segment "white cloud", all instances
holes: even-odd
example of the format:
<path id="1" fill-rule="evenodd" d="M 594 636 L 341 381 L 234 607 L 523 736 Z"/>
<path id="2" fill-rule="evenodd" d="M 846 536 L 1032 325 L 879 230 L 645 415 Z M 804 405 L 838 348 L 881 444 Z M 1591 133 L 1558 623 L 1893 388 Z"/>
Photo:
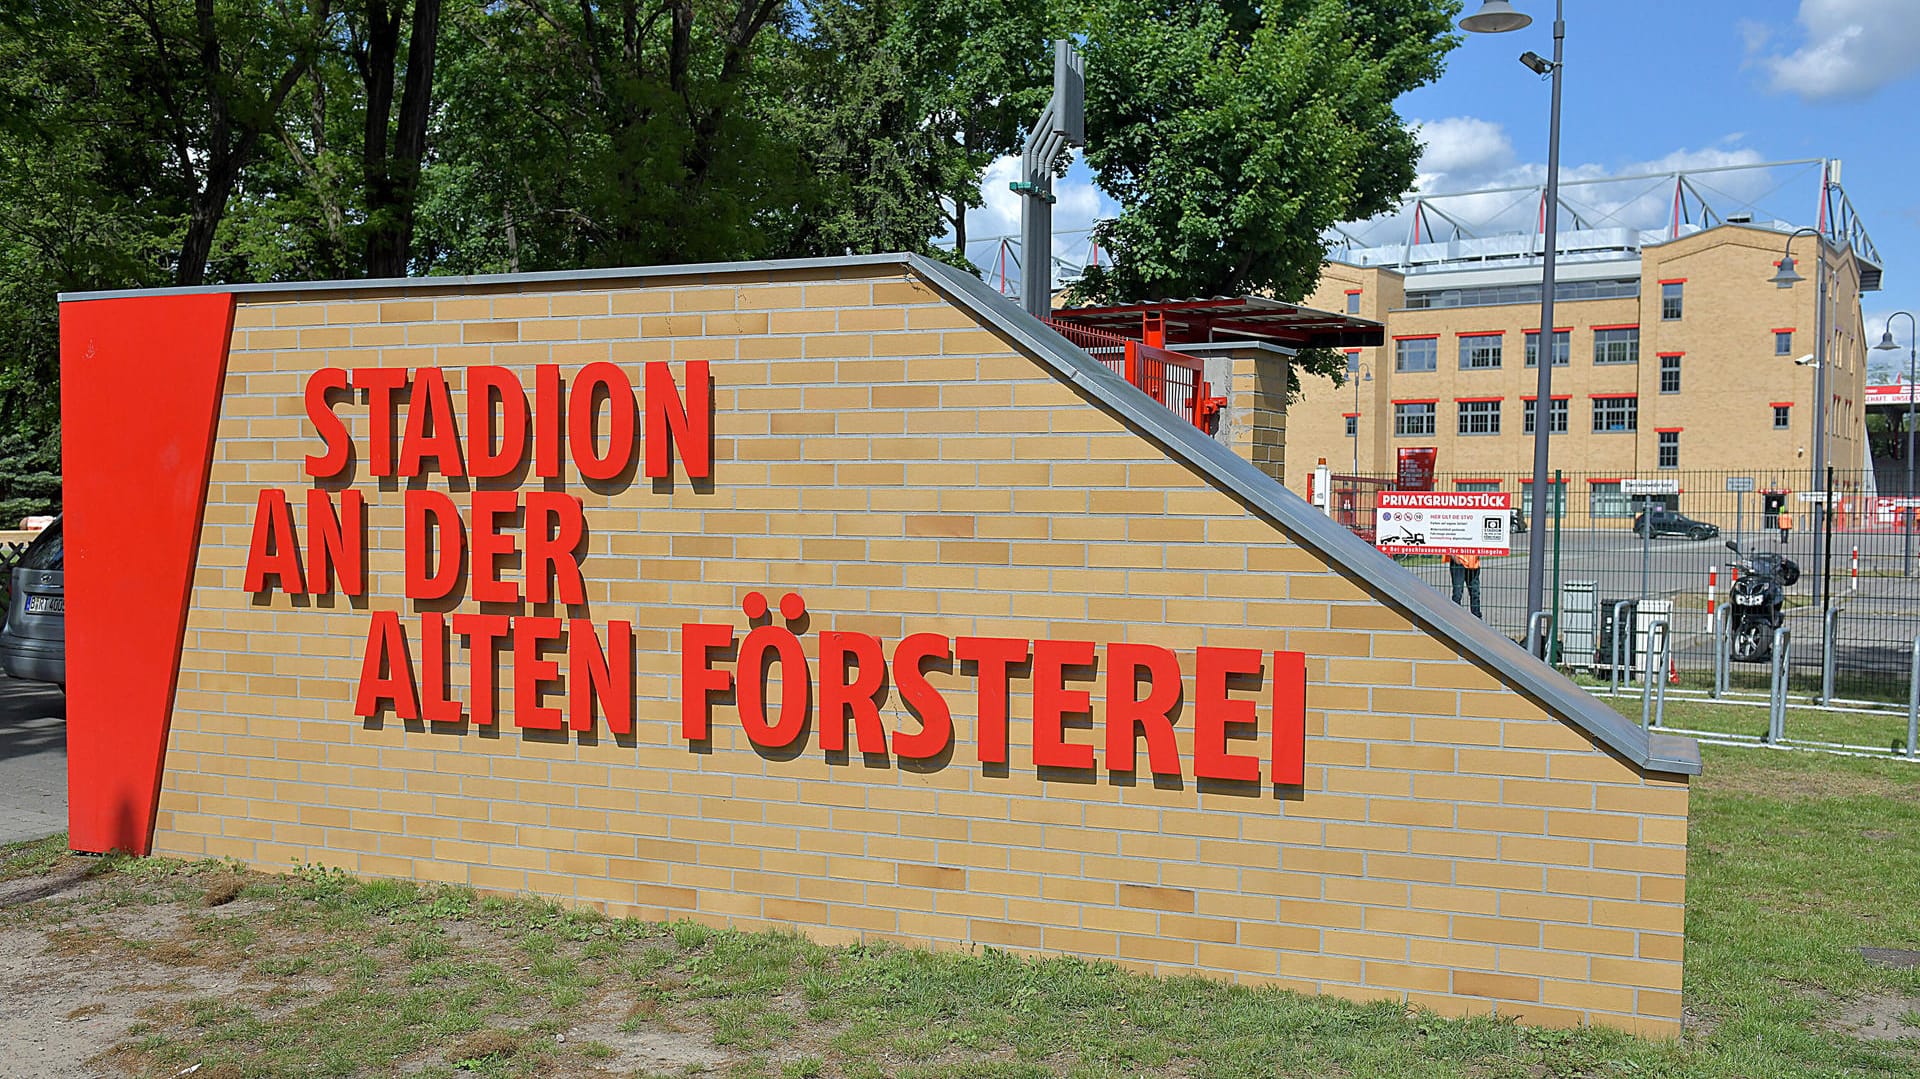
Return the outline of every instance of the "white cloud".
<path id="1" fill-rule="evenodd" d="M 1453 217 L 1469 234 L 1483 236 L 1537 228 L 1540 206 L 1537 190 L 1546 179 L 1545 162 L 1517 160 L 1509 134 L 1501 124 L 1474 117 L 1461 116 L 1432 121 L 1416 121 L 1424 147 L 1414 195 L 1452 195 L 1429 204 L 1428 226 L 1443 240 L 1452 228 L 1439 213 Z M 1672 220 L 1674 184 L 1664 179 L 1612 182 L 1608 177 L 1663 174 L 1757 164 L 1766 160 L 1760 152 L 1740 145 L 1744 134 L 1732 133 L 1700 149 L 1679 148 L 1655 158 L 1607 165 L 1589 162 L 1562 162 L 1562 201 L 1588 227 L 1662 228 Z M 1721 216 L 1747 211 L 1761 218 L 1772 216 L 1753 202 L 1768 199 L 1785 183 L 1788 193 L 1800 190 L 1791 177 L 1776 170 L 1698 174 L 1689 179 Z M 1406 208 L 1347 229 L 1369 243 L 1402 243 L 1410 230 L 1411 195 Z M 1562 228 L 1577 227 L 1563 211 Z M 1806 182 L 1817 184 L 1817 173 Z"/>
<path id="2" fill-rule="evenodd" d="M 1476 178 L 1499 178 L 1513 168 L 1514 152 L 1511 140 L 1502 125 L 1478 118 L 1461 116 L 1416 123 L 1417 135 L 1423 146 L 1418 185 L 1422 190 L 1442 190 L 1477 186 Z"/>
<path id="3" fill-rule="evenodd" d="M 1801 0 L 1797 20 L 1805 40 L 1791 52 L 1760 55 L 1770 37 L 1763 27 L 1741 26 L 1751 60 L 1767 73 L 1772 88 L 1813 102 L 1864 97 L 1920 69 L 1920 5 L 1911 0 Z"/>
<path id="4" fill-rule="evenodd" d="M 1451 177 L 1490 175 L 1513 167 L 1513 140 L 1507 137 L 1507 129 L 1487 119 L 1458 115 L 1419 123 L 1419 139 L 1421 143 L 1421 174 Z"/>

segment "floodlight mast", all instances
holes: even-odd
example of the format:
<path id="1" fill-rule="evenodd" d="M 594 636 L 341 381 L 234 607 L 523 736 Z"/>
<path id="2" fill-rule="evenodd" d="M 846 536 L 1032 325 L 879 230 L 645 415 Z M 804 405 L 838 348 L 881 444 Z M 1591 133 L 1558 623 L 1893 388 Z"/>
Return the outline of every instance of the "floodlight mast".
<path id="1" fill-rule="evenodd" d="M 1022 157 L 1021 178 L 1008 186 L 1022 197 L 1022 307 L 1034 316 L 1045 318 L 1051 310 L 1052 276 L 1052 204 L 1056 201 L 1051 189 L 1055 167 L 1069 148 L 1084 145 L 1084 60 L 1069 40 L 1055 40 L 1054 94 L 1029 134 Z"/>

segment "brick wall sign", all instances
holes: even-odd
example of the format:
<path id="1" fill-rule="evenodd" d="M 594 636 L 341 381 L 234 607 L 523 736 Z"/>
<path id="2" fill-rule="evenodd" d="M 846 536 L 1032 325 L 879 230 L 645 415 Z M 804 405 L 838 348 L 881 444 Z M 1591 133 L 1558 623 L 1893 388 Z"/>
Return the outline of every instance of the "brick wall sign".
<path id="1" fill-rule="evenodd" d="M 580 274 L 65 298 L 62 315 L 73 846 L 236 858 L 269 870 L 308 864 L 547 896 L 627 914 L 952 948 L 987 945 L 1554 1024 L 1600 1023 L 1659 1034 L 1678 1030 L 1688 777 L 1700 767 L 1693 745 L 1628 725 L 1282 489 L 1271 358 L 1229 364 L 1229 434 L 1213 440 L 963 275 L 914 257 L 893 256 Z"/>

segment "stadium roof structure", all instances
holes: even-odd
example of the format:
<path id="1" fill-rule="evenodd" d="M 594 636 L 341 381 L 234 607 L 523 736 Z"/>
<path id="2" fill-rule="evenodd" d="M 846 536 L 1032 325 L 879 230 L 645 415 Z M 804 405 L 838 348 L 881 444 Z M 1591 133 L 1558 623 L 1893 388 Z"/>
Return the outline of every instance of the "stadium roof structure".
<path id="1" fill-rule="evenodd" d="M 1771 162 L 1741 163 L 1613 176 L 1563 178 L 1560 185 L 1559 261 L 1564 275 L 1579 276 L 1578 264 L 1636 259 L 1642 247 L 1668 242 L 1727 223 L 1790 232 L 1801 226 L 1817 228 L 1834 246 L 1850 251 L 1859 261 L 1863 291 L 1879 290 L 1884 262 L 1840 182 L 1841 163 L 1835 159 L 1812 158 Z M 1544 184 L 1527 184 L 1433 194 L 1415 193 L 1394 213 L 1334 227 L 1326 235 L 1331 259 L 1357 265 L 1387 267 L 1409 274 L 1538 266 L 1543 254 Z M 967 255 L 1002 294 L 1016 295 L 1024 261 L 1017 236 L 989 236 L 969 240 Z M 1056 284 L 1068 283 L 1104 258 L 1093 229 L 1057 230 L 1049 262 Z"/>
<path id="2" fill-rule="evenodd" d="M 1640 248 L 1679 239 L 1724 224 L 1740 224 L 1788 233 L 1803 225 L 1797 219 L 1779 216 L 1780 201 L 1798 191 L 1815 195 L 1811 225 L 1838 248 L 1850 250 L 1861 263 L 1862 290 L 1879 290 L 1884 263 L 1839 180 L 1840 163 L 1828 158 L 1749 163 L 1631 175 L 1561 180 L 1558 255 L 1562 262 L 1606 261 L 1637 257 Z M 1412 196 L 1399 213 L 1331 229 L 1329 258 L 1359 266 L 1385 266 L 1410 274 L 1537 264 L 1544 254 L 1545 186 L 1536 184 Z"/>

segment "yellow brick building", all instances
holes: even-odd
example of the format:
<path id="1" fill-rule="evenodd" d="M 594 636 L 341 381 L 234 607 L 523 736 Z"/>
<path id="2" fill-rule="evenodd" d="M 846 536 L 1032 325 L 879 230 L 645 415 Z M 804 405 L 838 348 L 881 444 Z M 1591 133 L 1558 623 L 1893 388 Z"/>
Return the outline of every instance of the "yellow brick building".
<path id="1" fill-rule="evenodd" d="M 1594 498 L 1607 498 L 1606 477 L 1736 469 L 1784 489 L 1807 489 L 1814 458 L 1816 368 L 1798 361 L 1816 352 L 1815 239 L 1803 234 L 1791 247 L 1804 282 L 1785 290 L 1771 282 L 1789 234 L 1781 229 L 1742 223 L 1721 225 L 1644 246 L 1615 229 L 1600 237 L 1579 233 L 1557 268 L 1552 466 L 1593 479 Z M 1410 266 L 1375 248 L 1350 261 L 1329 261 L 1307 305 L 1384 322 L 1387 339 L 1381 347 L 1350 350 L 1360 377 L 1344 382 L 1308 375 L 1288 414 L 1288 487 L 1302 493 L 1313 464 L 1323 457 L 1334 473 L 1392 474 L 1401 447 L 1435 446 L 1442 486 L 1526 492 L 1534 445 L 1528 413 L 1536 392 L 1541 273 L 1537 237 L 1513 235 L 1481 244 L 1512 241 L 1510 256 L 1463 255 Z M 1851 248 L 1823 243 L 1827 268 L 1827 461 L 1842 475 L 1867 469 L 1865 430 L 1866 349 L 1860 291 L 1878 287 L 1879 268 Z"/>

